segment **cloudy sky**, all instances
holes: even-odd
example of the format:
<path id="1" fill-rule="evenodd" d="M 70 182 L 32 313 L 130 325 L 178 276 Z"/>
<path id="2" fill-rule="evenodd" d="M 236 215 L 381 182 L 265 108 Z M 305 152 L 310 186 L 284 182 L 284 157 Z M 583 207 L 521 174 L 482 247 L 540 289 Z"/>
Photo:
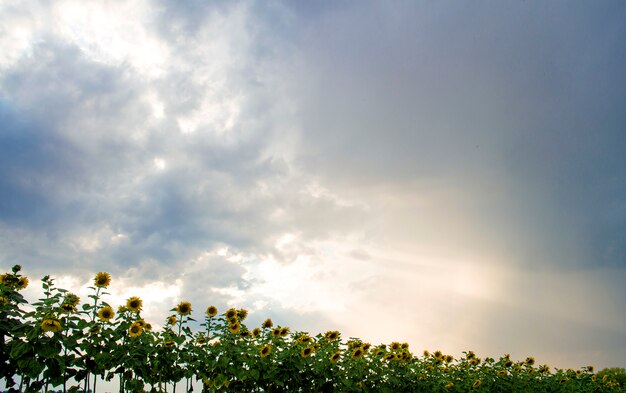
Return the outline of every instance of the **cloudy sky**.
<path id="1" fill-rule="evenodd" d="M 111 303 L 119 304 L 134 294 L 144 298 L 146 319 L 161 325 L 170 308 L 182 300 L 191 300 L 198 320 L 207 306 L 250 308 L 250 326 L 271 316 L 277 323 L 313 333 L 334 330 L 375 343 L 407 340 L 415 352 L 440 349 L 456 356 L 471 349 L 483 356 L 535 357 L 538 362 L 564 368 L 626 366 L 626 350 L 626 4 L 620 1 L 471 1 L 433 2 L 419 1 L 217 2 L 207 1 L 4 1 L 0 8 L 0 269 L 20 263 L 32 281 L 26 293 L 32 301 L 42 294 L 38 280 L 49 273 L 63 286 L 84 295 L 96 271 L 112 273 Z"/>

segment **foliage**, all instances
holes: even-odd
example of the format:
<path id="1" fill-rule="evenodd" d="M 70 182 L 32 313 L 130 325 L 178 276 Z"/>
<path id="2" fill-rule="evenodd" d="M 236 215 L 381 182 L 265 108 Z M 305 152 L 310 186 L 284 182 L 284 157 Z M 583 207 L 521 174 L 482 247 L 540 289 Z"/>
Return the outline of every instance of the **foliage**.
<path id="1" fill-rule="evenodd" d="M 533 357 L 514 362 L 509 356 L 481 359 L 470 351 L 456 359 L 439 351 L 422 353 L 418 356 L 410 352 L 408 344 L 396 342 L 375 346 L 355 338 L 342 340 L 339 332 L 332 331 L 314 336 L 282 326 L 275 326 L 271 318 L 251 330 L 244 324 L 248 311 L 232 308 L 220 314 L 214 305 L 206 309 L 198 332 L 190 328 L 192 305 L 184 301 L 171 309 L 163 328 L 156 332 L 141 316 L 143 300 L 132 296 L 116 310 L 104 300 L 112 277 L 106 272 L 97 273 L 87 302 L 81 304 L 78 296 L 56 286 L 49 275 L 42 279 L 44 297 L 29 305 L 19 291 L 28 285 L 28 279 L 20 274 L 21 266 L 15 266 L 11 273 L 0 275 L 0 376 L 11 391 L 37 392 L 62 387 L 63 392 L 96 391 L 97 380 L 118 378 L 120 392 L 161 392 L 183 380 L 190 390 L 193 381 L 201 381 L 204 392 L 439 392 L 622 392 L 626 375 L 623 369 L 606 369 L 595 375 L 591 366 L 576 370 L 552 370 L 546 365 L 536 366 Z"/>

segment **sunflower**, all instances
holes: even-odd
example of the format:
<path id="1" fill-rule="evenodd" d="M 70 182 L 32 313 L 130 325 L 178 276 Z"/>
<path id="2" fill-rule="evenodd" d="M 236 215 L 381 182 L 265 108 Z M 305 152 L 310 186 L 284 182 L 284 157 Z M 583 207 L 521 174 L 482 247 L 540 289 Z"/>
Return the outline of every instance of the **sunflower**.
<path id="1" fill-rule="evenodd" d="M 480 364 L 481 359 L 476 357 L 470 360 L 471 365 L 477 366 L 476 365 Z"/>
<path id="2" fill-rule="evenodd" d="M 444 386 L 446 389 L 450 389 L 450 388 L 454 387 L 454 383 L 450 382 L 448 383 Z"/>
<path id="3" fill-rule="evenodd" d="M 175 344 L 175 342 L 171 340 L 169 340 L 164 342 L 164 346 L 167 348 L 172 348 Z"/>
<path id="4" fill-rule="evenodd" d="M 306 344 L 312 341 L 312 338 L 309 336 L 305 334 L 304 334 L 300 336 L 296 340 L 298 344 Z"/>
<path id="5" fill-rule="evenodd" d="M 497 375 L 500 376 L 505 376 L 509 373 L 508 372 L 507 370 L 502 370 L 498 371 Z"/>
<path id="6" fill-rule="evenodd" d="M 272 328 L 273 326 L 273 322 L 271 318 L 267 318 L 262 324 L 262 328 Z"/>
<path id="7" fill-rule="evenodd" d="M 29 279 L 26 277 L 20 277 L 17 282 L 17 290 L 21 290 L 26 288 L 27 287 L 29 283 Z"/>
<path id="8" fill-rule="evenodd" d="M 364 355 L 365 352 L 360 347 L 356 349 L 352 352 L 351 358 L 356 359 Z"/>
<path id="9" fill-rule="evenodd" d="M 409 344 L 405 342 L 406 343 L 402 343 L 401 345 L 401 349 L 407 349 L 409 348 Z"/>
<path id="10" fill-rule="evenodd" d="M 139 319 L 134 322 L 135 323 L 139 325 L 141 326 L 139 327 L 145 328 L 146 324 L 146 323 L 143 319 Z"/>
<path id="11" fill-rule="evenodd" d="M 337 331 L 329 331 L 325 333 L 325 338 L 332 341 L 335 340 L 339 339 L 340 335 L 341 334 Z"/>
<path id="12" fill-rule="evenodd" d="M 504 364 L 504 367 L 508 367 L 507 368 L 512 366 L 513 364 L 513 362 L 509 359 L 507 359 Z"/>
<path id="13" fill-rule="evenodd" d="M 366 352 L 371 348 L 371 344 L 369 343 L 363 343 L 361 346 L 362 349 Z"/>
<path id="14" fill-rule="evenodd" d="M 217 315 L 218 311 L 218 310 L 215 306 L 211 305 L 213 306 L 209 306 L 206 311 L 206 315 L 209 317 L 213 317 Z"/>
<path id="15" fill-rule="evenodd" d="M 395 354 L 391 353 L 386 355 L 385 356 L 383 359 L 388 361 L 393 360 L 395 360 Z"/>
<path id="16" fill-rule="evenodd" d="M 152 325 L 150 323 L 146 323 L 144 327 L 145 330 L 149 332 L 152 331 Z"/>
<path id="17" fill-rule="evenodd" d="M 437 359 L 441 359 L 443 357 L 443 353 L 440 351 L 438 350 L 433 353 L 433 357 Z"/>
<path id="18" fill-rule="evenodd" d="M 535 359 L 532 357 L 527 357 L 525 361 L 525 364 L 531 366 L 535 363 Z"/>
<path id="19" fill-rule="evenodd" d="M 140 323 L 134 322 L 130 325 L 130 326 L 128 330 L 130 337 L 136 337 L 140 336 L 143 332 L 143 328 Z"/>
<path id="20" fill-rule="evenodd" d="M 547 365 L 543 365 L 539 368 L 539 372 L 544 373 L 548 373 L 550 371 L 550 367 Z"/>
<path id="21" fill-rule="evenodd" d="M 230 318 L 228 322 L 229 322 L 230 325 L 232 325 L 236 323 L 238 323 L 239 320 L 235 317 L 231 318 Z"/>
<path id="22" fill-rule="evenodd" d="M 175 325 L 177 321 L 177 320 L 176 316 L 172 315 L 167 318 L 167 324 L 171 325 Z"/>
<path id="23" fill-rule="evenodd" d="M 78 305 L 80 301 L 80 297 L 73 293 L 69 293 L 65 296 L 64 303 L 72 304 L 70 305 L 76 306 Z"/>
<path id="24" fill-rule="evenodd" d="M 68 303 L 64 303 L 60 305 L 60 308 L 64 311 L 62 312 L 70 313 L 74 312 L 76 309 L 74 305 Z"/>
<path id="25" fill-rule="evenodd" d="M 237 315 L 237 310 L 233 308 L 232 308 L 228 310 L 227 310 L 225 314 L 226 319 L 229 320 L 236 317 Z"/>
<path id="26" fill-rule="evenodd" d="M 138 313 L 140 312 L 143 304 L 141 299 L 137 297 L 132 297 L 128 299 L 126 304 L 126 308 L 133 312 Z"/>
<path id="27" fill-rule="evenodd" d="M 181 315 L 189 315 L 192 311 L 192 306 L 190 302 L 188 302 L 184 301 L 184 302 L 179 303 L 176 308 L 177 313 Z"/>
<path id="28" fill-rule="evenodd" d="M 201 345 L 205 344 L 207 341 L 206 337 L 203 335 L 201 335 L 197 337 L 197 343 Z"/>
<path id="29" fill-rule="evenodd" d="M 392 342 L 390 346 L 392 350 L 394 350 L 395 351 L 400 349 L 401 348 L 401 344 L 398 342 Z"/>
<path id="30" fill-rule="evenodd" d="M 454 359 L 452 355 L 446 355 L 444 359 L 445 362 L 447 363 L 451 363 L 453 360 Z"/>
<path id="31" fill-rule="evenodd" d="M 466 358 L 469 360 L 477 356 L 475 354 L 473 351 L 469 351 L 468 353 L 467 351 Z"/>
<path id="32" fill-rule="evenodd" d="M 305 358 L 310 356 L 313 352 L 313 347 L 309 346 L 301 350 L 301 356 Z"/>
<path id="33" fill-rule="evenodd" d="M 229 330 L 232 334 L 236 334 L 239 333 L 241 326 L 238 322 L 229 326 Z"/>
<path id="34" fill-rule="evenodd" d="M 260 354 L 262 358 L 266 357 L 271 353 L 272 349 L 270 345 L 266 345 L 260 349 Z"/>
<path id="35" fill-rule="evenodd" d="M 478 388 L 481 384 L 481 380 L 479 379 L 478 379 L 472 384 L 472 388 L 474 389 Z"/>
<path id="36" fill-rule="evenodd" d="M 281 333 L 281 328 L 274 328 L 272 331 L 272 335 L 275 337 L 279 337 Z"/>
<path id="37" fill-rule="evenodd" d="M 105 322 L 109 322 L 114 316 L 115 314 L 113 309 L 109 306 L 105 306 L 101 308 L 100 309 L 97 314 L 100 319 Z"/>
<path id="38" fill-rule="evenodd" d="M 280 336 L 283 337 L 287 336 L 289 332 L 289 328 L 288 327 L 284 327 L 282 328 L 281 328 L 280 332 Z"/>
<path id="39" fill-rule="evenodd" d="M 251 333 L 252 335 L 252 337 L 258 337 L 261 333 L 261 329 L 257 327 L 258 328 L 254 328 Z"/>
<path id="40" fill-rule="evenodd" d="M 248 316 L 248 310 L 244 309 L 240 309 L 238 310 L 237 311 L 237 316 L 241 322 L 242 321 Z"/>
<path id="41" fill-rule="evenodd" d="M 342 353 L 338 350 L 329 357 L 329 359 L 332 363 L 336 363 L 339 359 L 341 354 Z"/>
<path id="42" fill-rule="evenodd" d="M 430 356 L 430 352 L 428 350 L 424 350 L 423 352 L 423 356 L 425 357 L 429 357 Z"/>
<path id="43" fill-rule="evenodd" d="M 48 319 L 44 319 L 40 325 L 43 331 L 46 332 L 51 332 L 55 333 L 61 329 L 61 323 L 56 319 L 50 318 L 46 318 Z"/>
<path id="44" fill-rule="evenodd" d="M 251 335 L 250 331 L 246 329 L 245 329 L 241 331 L 240 334 L 241 337 L 244 338 L 250 337 Z"/>
<path id="45" fill-rule="evenodd" d="M 104 288 L 108 287 L 111 281 L 111 277 L 109 273 L 104 272 L 101 272 L 97 273 L 94 279 L 94 284 L 95 286 L 100 288 Z"/>

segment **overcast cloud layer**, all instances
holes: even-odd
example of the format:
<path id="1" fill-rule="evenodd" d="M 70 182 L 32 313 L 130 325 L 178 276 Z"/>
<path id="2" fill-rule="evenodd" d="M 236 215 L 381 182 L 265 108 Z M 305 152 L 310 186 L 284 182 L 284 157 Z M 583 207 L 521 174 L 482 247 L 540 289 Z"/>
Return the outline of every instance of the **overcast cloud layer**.
<path id="1" fill-rule="evenodd" d="M 333 329 L 374 342 L 408 341 L 414 351 L 440 349 L 456 355 L 470 348 L 485 356 L 536 357 L 538 362 L 561 367 L 626 366 L 626 74 L 626 4 L 616 1 L 572 2 L 278 2 L 140 1 L 90 2 L 61 0 L 53 2 L 2 1 L 0 14 L 0 266 L 7 271 L 15 262 L 23 265 L 32 282 L 26 293 L 34 300 L 40 293 L 36 280 L 49 273 L 63 286 L 84 293 L 96 271 L 111 272 L 113 303 L 134 295 L 143 296 L 147 317 L 157 326 L 177 302 L 190 299 L 198 316 L 209 304 L 250 308 L 252 325 L 272 316 L 278 323 L 314 333 Z"/>

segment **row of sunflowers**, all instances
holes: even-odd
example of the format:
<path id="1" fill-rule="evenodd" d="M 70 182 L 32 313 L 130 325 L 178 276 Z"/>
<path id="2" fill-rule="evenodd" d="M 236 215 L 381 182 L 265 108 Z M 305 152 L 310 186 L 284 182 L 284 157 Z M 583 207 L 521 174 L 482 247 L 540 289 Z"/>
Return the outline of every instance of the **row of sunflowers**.
<path id="1" fill-rule="evenodd" d="M 143 300 L 134 295 L 116 309 L 105 301 L 112 276 L 105 272 L 96 273 L 87 302 L 67 290 L 55 286 L 53 277 L 47 276 L 42 279 L 43 297 L 31 304 L 19 292 L 30 284 L 28 278 L 21 275 L 21 267 L 17 264 L 11 271 L 0 276 L 0 353 L 2 365 L 0 376 L 9 392 L 40 392 L 58 388 L 63 391 L 97 391 L 98 381 L 118 381 L 120 392 L 173 392 L 182 384 L 188 392 L 199 383 L 204 392 L 230 391 L 237 392 L 449 392 L 485 391 L 494 392 L 560 392 L 623 391 L 623 387 L 608 375 L 596 374 L 591 366 L 576 370 L 551 369 L 548 365 L 537 366 L 533 357 L 516 362 L 507 354 L 498 359 L 480 358 L 470 350 L 458 358 L 437 351 L 412 354 L 407 343 L 393 342 L 389 344 L 372 345 L 355 338 L 343 339 L 337 330 L 313 336 L 305 332 L 292 331 L 267 319 L 260 326 L 249 329 L 244 322 L 248 315 L 248 310 L 231 308 L 221 313 L 214 304 L 206 308 L 201 323 L 192 318 L 192 304 L 184 301 L 172 308 L 161 329 L 156 329 L 142 318 Z"/>

